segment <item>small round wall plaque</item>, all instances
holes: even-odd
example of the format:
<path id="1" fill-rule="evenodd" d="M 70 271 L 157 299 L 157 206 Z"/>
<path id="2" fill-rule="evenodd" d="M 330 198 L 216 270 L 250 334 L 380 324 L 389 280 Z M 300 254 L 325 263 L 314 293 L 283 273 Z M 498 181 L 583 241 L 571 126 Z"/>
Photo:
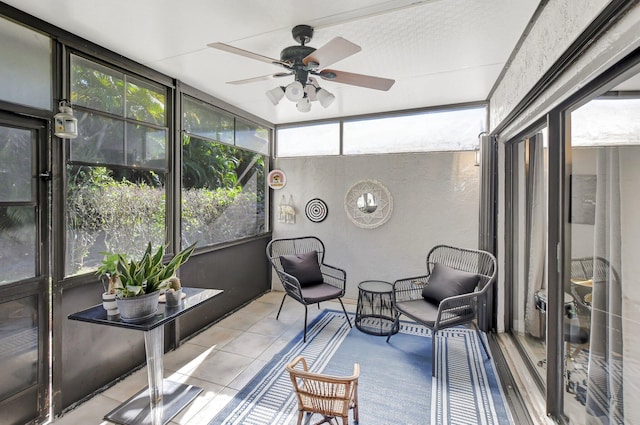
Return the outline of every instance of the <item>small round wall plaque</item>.
<path id="1" fill-rule="evenodd" d="M 310 221 L 318 223 L 324 221 L 328 214 L 328 208 L 325 202 L 318 198 L 316 198 L 309 201 L 306 205 L 305 209 L 305 213 L 307 217 Z"/>
<path id="2" fill-rule="evenodd" d="M 275 190 L 282 189 L 286 184 L 286 176 L 284 172 L 280 170 L 272 170 L 268 175 L 268 184 L 270 188 Z"/>

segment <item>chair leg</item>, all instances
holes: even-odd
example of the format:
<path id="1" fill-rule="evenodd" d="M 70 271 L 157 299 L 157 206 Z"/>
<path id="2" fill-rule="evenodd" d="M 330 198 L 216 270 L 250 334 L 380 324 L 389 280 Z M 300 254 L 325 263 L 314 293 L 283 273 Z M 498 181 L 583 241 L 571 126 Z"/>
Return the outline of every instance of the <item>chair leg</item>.
<path id="1" fill-rule="evenodd" d="M 436 331 L 432 331 L 432 377 L 436 376 L 435 370 L 436 360 L 436 337 L 437 333 Z"/>
<path id="2" fill-rule="evenodd" d="M 491 359 L 489 352 L 483 337 L 482 336 L 481 332 L 475 322 L 471 322 L 473 325 L 475 327 L 478 338 L 480 341 L 483 347 L 488 359 Z"/>
<path id="3" fill-rule="evenodd" d="M 307 330 L 307 314 L 308 308 L 307 310 L 307 305 L 304 305 L 305 310 L 304 323 L 304 335 L 303 342 L 306 342 Z"/>
<path id="4" fill-rule="evenodd" d="M 338 299 L 341 305 L 346 318 L 350 327 L 352 327 L 352 325 L 349 318 L 344 305 L 341 299 L 339 297 Z"/>
<path id="5" fill-rule="evenodd" d="M 400 314 L 398 314 L 391 329 L 393 330 L 387 335 L 386 342 L 388 343 L 390 339 L 390 338 L 394 333 L 393 331 L 395 328 L 396 330 L 399 325 L 400 318 Z"/>
<path id="6" fill-rule="evenodd" d="M 281 312 L 285 299 L 287 295 L 286 292 L 282 299 L 278 312 L 276 318 L 276 320 L 278 320 L 280 312 Z"/>

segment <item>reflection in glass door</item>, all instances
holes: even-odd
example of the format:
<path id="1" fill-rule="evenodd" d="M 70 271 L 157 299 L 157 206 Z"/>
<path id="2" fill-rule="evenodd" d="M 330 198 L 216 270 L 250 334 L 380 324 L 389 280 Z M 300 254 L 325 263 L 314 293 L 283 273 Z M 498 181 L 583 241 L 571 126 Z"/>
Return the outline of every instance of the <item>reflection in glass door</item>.
<path id="1" fill-rule="evenodd" d="M 604 97 L 593 100 L 571 113 L 572 136 L 571 223 L 571 278 L 565 285 L 565 291 L 572 300 L 574 309 L 565 317 L 564 336 L 566 361 L 564 410 L 571 423 L 640 423 L 640 398 L 638 391 L 640 376 L 640 345 L 637 333 L 640 323 L 637 313 L 640 309 L 640 228 L 638 217 L 640 206 L 640 101 L 637 90 L 630 96 L 619 96 L 624 92 L 617 90 L 618 97 Z"/>
<path id="2" fill-rule="evenodd" d="M 542 129 L 538 132 L 518 142 L 513 146 L 511 162 L 513 166 L 512 209 L 513 277 L 511 303 L 512 331 L 528 360 L 532 365 L 541 382 L 544 382 L 546 367 L 546 283 L 547 207 L 548 168 L 547 151 L 545 145 L 546 129 Z"/>
<path id="3" fill-rule="evenodd" d="M 0 375 L 0 423 L 9 425 L 26 423 L 39 418 L 45 418 L 48 412 L 47 392 L 48 388 L 48 298 L 47 240 L 45 228 L 47 207 L 46 186 L 38 176 L 43 164 L 39 163 L 39 153 L 45 145 L 44 133 L 38 121 L 0 115 L 0 271 Z"/>

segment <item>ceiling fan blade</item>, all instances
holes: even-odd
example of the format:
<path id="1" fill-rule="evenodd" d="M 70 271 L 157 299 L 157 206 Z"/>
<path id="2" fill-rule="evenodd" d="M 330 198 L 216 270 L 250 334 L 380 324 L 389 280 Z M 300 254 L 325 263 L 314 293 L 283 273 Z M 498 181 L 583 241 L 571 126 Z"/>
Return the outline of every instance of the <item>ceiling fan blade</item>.
<path id="1" fill-rule="evenodd" d="M 233 46 L 218 42 L 217 42 L 207 44 L 207 46 L 220 50 L 235 54 L 256 60 L 268 63 L 285 66 L 289 66 L 287 63 L 283 62 L 278 59 L 271 58 L 242 49 Z"/>
<path id="2" fill-rule="evenodd" d="M 374 89 L 385 91 L 389 90 L 395 82 L 395 80 L 391 79 L 377 77 L 366 75 L 327 69 L 323 69 L 318 75 L 325 80 Z"/>
<path id="3" fill-rule="evenodd" d="M 227 84 L 231 84 L 238 85 L 256 82 L 258 81 L 269 80 L 269 79 L 282 77 L 291 75 L 294 73 L 275 73 L 277 74 L 272 74 L 255 77 L 244 79 L 231 81 L 227 82 Z"/>
<path id="4" fill-rule="evenodd" d="M 361 47 L 341 37 L 336 37 L 304 58 L 303 63 L 307 65 L 312 62 L 317 64 L 321 67 L 325 67 L 348 57 L 360 51 Z"/>

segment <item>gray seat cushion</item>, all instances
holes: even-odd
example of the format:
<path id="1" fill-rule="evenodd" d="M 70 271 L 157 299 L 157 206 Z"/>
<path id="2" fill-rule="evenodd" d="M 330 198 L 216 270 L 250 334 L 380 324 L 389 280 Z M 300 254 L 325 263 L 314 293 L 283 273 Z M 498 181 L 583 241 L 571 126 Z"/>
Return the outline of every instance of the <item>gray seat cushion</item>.
<path id="1" fill-rule="evenodd" d="M 418 299 L 414 300 L 398 302 L 395 307 L 401 312 L 412 319 L 422 323 L 429 327 L 433 327 L 437 318 L 438 310 L 438 306 L 423 299 Z"/>
<path id="2" fill-rule="evenodd" d="M 438 304 L 443 300 L 448 297 L 470 293 L 474 291 L 479 281 L 479 276 L 476 274 L 458 270 L 438 263 L 436 263 L 433 268 L 428 281 L 423 290 L 422 295 L 425 300 L 433 303 Z"/>
<path id="3" fill-rule="evenodd" d="M 335 298 L 341 295 L 342 291 L 341 289 L 326 283 L 321 283 L 315 285 L 303 287 L 301 289 L 303 297 L 307 303 L 315 303 Z"/>

